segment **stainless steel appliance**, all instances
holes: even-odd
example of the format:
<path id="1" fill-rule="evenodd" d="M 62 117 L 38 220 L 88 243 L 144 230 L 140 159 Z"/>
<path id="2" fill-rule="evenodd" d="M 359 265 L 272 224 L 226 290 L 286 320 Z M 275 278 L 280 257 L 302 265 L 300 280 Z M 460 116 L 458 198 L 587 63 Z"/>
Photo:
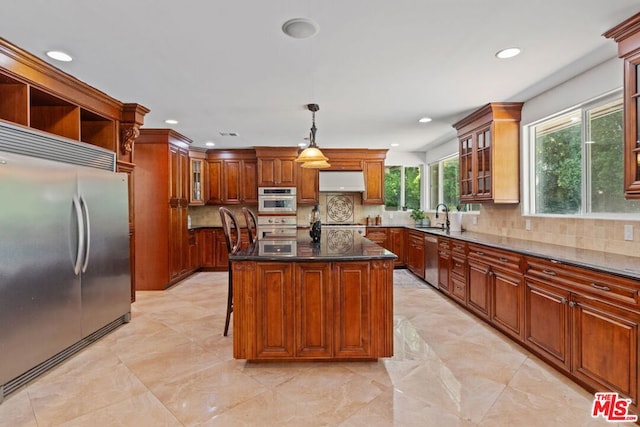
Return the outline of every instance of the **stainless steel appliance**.
<path id="1" fill-rule="evenodd" d="M 438 282 L 438 242 L 437 237 L 427 234 L 426 233 L 424 238 L 425 246 L 425 280 L 434 287 L 437 288 L 439 287 Z"/>
<path id="2" fill-rule="evenodd" d="M 296 187 L 260 187 L 258 190 L 258 214 L 295 214 L 297 209 L 296 191 Z"/>
<path id="3" fill-rule="evenodd" d="M 0 400 L 23 384 L 129 319 L 131 310 L 127 175 L 115 173 L 115 154 L 107 150 L 10 126 L 0 123 L 0 198 L 3 202 L 0 214 L 0 339 Z M 68 162 L 44 160 L 45 156 Z M 96 165 L 104 170 L 78 165 Z"/>
<path id="4" fill-rule="evenodd" d="M 258 241 L 259 256 L 293 256 L 297 254 L 297 240 L 285 238 L 267 238 Z"/>
<path id="5" fill-rule="evenodd" d="M 258 215 L 258 222 L 257 226 L 258 238 L 260 239 L 276 237 L 284 237 L 295 238 L 297 231 L 297 217 L 292 215 L 270 216 L 264 216 Z"/>

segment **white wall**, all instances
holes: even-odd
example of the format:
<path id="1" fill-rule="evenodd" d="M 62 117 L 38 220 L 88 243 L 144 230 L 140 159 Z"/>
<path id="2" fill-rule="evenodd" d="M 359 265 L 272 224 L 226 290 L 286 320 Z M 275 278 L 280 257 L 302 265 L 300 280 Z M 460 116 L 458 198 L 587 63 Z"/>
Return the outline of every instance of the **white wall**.
<path id="1" fill-rule="evenodd" d="M 421 152 L 401 152 L 395 151 L 392 149 L 387 152 L 387 155 L 385 161 L 385 165 L 396 166 L 396 165 L 409 166 L 418 166 L 425 163 L 425 153 Z"/>

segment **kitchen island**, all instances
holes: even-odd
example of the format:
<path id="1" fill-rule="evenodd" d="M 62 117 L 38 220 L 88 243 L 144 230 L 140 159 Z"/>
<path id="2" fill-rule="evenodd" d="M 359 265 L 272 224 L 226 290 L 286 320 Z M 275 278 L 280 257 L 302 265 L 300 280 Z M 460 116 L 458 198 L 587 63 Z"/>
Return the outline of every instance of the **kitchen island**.
<path id="1" fill-rule="evenodd" d="M 353 230 L 323 230 L 320 242 L 312 243 L 308 231 L 300 230 L 295 238 L 264 239 L 230 257 L 232 269 L 234 304 L 233 324 L 234 358 L 255 361 L 320 361 L 371 360 L 393 356 L 393 265 L 396 255 L 368 240 Z"/>

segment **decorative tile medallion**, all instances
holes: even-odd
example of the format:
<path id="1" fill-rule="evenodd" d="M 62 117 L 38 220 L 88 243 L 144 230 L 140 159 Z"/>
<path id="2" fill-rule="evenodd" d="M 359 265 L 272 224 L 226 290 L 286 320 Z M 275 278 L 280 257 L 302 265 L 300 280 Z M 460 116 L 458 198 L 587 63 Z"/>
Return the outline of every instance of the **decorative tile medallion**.
<path id="1" fill-rule="evenodd" d="M 350 230 L 332 229 L 327 231 L 327 235 L 328 253 L 333 254 L 338 254 L 345 253 L 351 250 L 353 246 L 354 242 L 354 231 Z"/>
<path id="2" fill-rule="evenodd" d="M 327 197 L 327 223 L 354 223 L 354 195 L 338 194 L 329 194 Z"/>

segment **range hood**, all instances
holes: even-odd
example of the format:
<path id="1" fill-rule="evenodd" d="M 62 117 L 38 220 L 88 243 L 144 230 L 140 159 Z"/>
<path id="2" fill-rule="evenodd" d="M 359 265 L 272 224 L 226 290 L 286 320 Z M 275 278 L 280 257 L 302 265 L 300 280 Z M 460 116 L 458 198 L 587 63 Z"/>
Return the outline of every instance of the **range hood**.
<path id="1" fill-rule="evenodd" d="M 319 192 L 365 192 L 365 186 L 364 175 L 362 171 L 319 171 Z"/>

